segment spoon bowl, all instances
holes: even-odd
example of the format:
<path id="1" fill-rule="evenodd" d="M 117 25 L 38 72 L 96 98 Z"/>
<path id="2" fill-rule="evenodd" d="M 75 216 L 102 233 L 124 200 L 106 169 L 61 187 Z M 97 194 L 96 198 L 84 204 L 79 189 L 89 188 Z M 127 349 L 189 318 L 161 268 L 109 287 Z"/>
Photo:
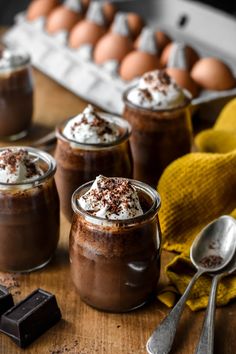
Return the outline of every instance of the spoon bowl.
<path id="1" fill-rule="evenodd" d="M 197 269 L 203 270 L 207 272 L 216 272 L 220 270 L 226 266 L 234 256 L 236 244 L 235 242 L 236 238 L 236 223 L 235 219 L 230 216 L 224 215 L 215 220 L 206 226 L 198 235 L 195 239 L 191 247 L 190 253 L 190 257 L 192 262 Z"/>

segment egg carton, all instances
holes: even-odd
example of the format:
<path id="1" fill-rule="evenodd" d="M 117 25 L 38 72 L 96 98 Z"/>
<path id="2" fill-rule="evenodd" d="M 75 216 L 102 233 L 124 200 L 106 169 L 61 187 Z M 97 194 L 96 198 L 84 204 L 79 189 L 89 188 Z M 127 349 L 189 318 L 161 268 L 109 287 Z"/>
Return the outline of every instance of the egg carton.
<path id="1" fill-rule="evenodd" d="M 31 56 L 33 65 L 41 71 L 75 94 L 109 112 L 117 114 L 122 114 L 124 106 L 122 98 L 124 91 L 136 81 L 125 82 L 118 76 L 115 66 L 111 65 L 98 66 L 86 58 L 81 51 L 72 49 L 67 46 L 68 31 L 61 31 L 54 35 L 50 35 L 44 30 L 45 18 L 40 18 L 32 22 L 27 21 L 25 13 L 19 13 L 15 19 L 15 24 L 11 29 L 7 31 L 3 37 L 3 41 L 9 48 L 20 49 L 25 49 Z M 159 27 L 164 30 L 174 38 L 180 40 L 195 46 L 200 54 L 205 55 L 215 55 L 219 57 L 227 58 L 228 62 L 236 73 L 236 53 L 229 53 L 228 57 L 219 52 L 217 46 L 212 46 L 212 40 L 206 43 L 200 43 L 200 38 L 196 37 L 197 30 L 194 27 L 195 33 L 195 39 L 188 27 L 188 36 L 181 26 L 175 25 L 187 18 L 186 12 L 190 11 L 193 16 L 195 8 L 192 9 L 186 1 L 184 1 L 185 9 L 185 18 L 176 5 L 183 2 L 180 0 L 144 0 L 137 0 L 133 1 L 121 1 L 115 2 L 118 9 L 124 11 L 135 11 L 142 14 L 148 24 L 153 27 L 157 27 L 158 18 L 162 18 Z M 200 107 L 212 105 L 214 103 L 218 110 L 231 98 L 236 96 L 236 87 L 235 89 L 224 91 L 203 91 L 197 98 L 193 99 L 192 104 L 193 110 Z M 171 5 L 168 16 L 167 8 L 171 1 Z M 210 13 L 209 9 L 203 9 L 204 13 Z M 227 23 L 231 23 L 230 19 L 224 19 Z M 217 14 L 217 18 L 223 15 Z M 223 48 L 227 51 L 229 48 Z M 233 29 L 229 26 L 230 31 Z"/>
<path id="2" fill-rule="evenodd" d="M 123 82 L 113 71 L 109 71 L 106 67 L 102 68 L 95 65 L 92 61 L 86 60 L 80 55 L 78 51 L 70 49 L 66 44 L 68 33 L 65 31 L 61 31 L 54 35 L 47 34 L 44 29 L 45 20 L 40 18 L 32 22 L 26 21 L 25 12 L 17 15 L 16 20 L 16 24 L 4 35 L 3 40 L 4 44 L 11 48 L 18 49 L 18 48 L 26 50 L 31 56 L 32 64 L 38 69 L 77 95 L 110 112 L 116 113 L 120 114 L 123 110 L 122 95 L 128 84 Z"/>

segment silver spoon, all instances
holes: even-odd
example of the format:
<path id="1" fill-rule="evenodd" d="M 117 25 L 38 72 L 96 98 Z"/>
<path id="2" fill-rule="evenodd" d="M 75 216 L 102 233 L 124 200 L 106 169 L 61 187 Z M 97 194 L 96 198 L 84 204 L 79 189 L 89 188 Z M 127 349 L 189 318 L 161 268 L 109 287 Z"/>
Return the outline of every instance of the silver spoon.
<path id="1" fill-rule="evenodd" d="M 41 138 L 35 141 L 31 144 L 33 147 L 40 148 L 43 150 L 50 150 L 55 144 L 57 139 L 56 138 L 56 133 L 54 129 L 53 131 L 52 131 Z"/>
<path id="2" fill-rule="evenodd" d="M 222 216 L 209 224 L 198 234 L 193 243 L 190 250 L 190 259 L 198 270 L 193 277 L 182 296 L 166 318 L 161 323 L 155 330 L 147 342 L 146 347 L 149 354 L 167 354 L 170 352 L 175 335 L 178 322 L 183 311 L 185 303 L 189 295 L 191 289 L 195 282 L 202 274 L 216 272 L 224 268 L 231 260 L 235 252 L 236 245 L 235 241 L 236 235 L 236 224 L 234 219 L 229 216 Z M 205 264 L 207 259 L 216 256 L 214 263 L 210 265 Z"/>
<path id="3" fill-rule="evenodd" d="M 212 354 L 214 349 L 214 329 L 215 309 L 216 297 L 218 284 L 221 278 L 233 273 L 236 271 L 236 253 L 233 258 L 229 264 L 223 269 L 223 273 L 220 273 L 214 276 L 211 289 L 207 308 L 200 338 L 196 349 L 195 354 Z"/>

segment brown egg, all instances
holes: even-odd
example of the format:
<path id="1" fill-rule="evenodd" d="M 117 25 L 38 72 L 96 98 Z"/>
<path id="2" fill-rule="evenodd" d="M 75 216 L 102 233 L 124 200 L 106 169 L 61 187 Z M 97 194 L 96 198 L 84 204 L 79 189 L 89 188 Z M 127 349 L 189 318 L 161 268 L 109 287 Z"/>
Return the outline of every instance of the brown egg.
<path id="1" fill-rule="evenodd" d="M 144 25 L 144 22 L 142 18 L 138 14 L 129 12 L 127 15 L 127 19 L 129 27 L 131 33 L 133 38 L 136 38 L 140 33 Z"/>
<path id="2" fill-rule="evenodd" d="M 70 34 L 69 39 L 69 46 L 73 48 L 79 48 L 81 45 L 86 44 L 91 44 L 93 47 L 101 37 L 105 34 L 106 30 L 103 26 L 97 24 L 86 19 L 80 22 L 76 25 L 75 25 Z"/>
<path id="3" fill-rule="evenodd" d="M 173 78 L 180 87 L 186 89 L 192 94 L 193 98 L 198 96 L 200 91 L 200 87 L 194 81 L 191 77 L 188 71 L 183 69 L 177 68 L 166 68 L 166 72 L 170 75 L 169 76 Z"/>
<path id="4" fill-rule="evenodd" d="M 131 80 L 137 77 L 141 76 L 146 72 L 160 68 L 160 64 L 158 59 L 156 55 L 148 53 L 135 50 L 128 54 L 123 60 L 120 67 L 120 75 L 123 80 Z"/>
<path id="5" fill-rule="evenodd" d="M 116 60 L 119 62 L 131 51 L 133 50 L 133 45 L 132 41 L 129 37 L 120 35 L 119 33 L 109 32 L 99 40 L 95 48 L 94 53 L 94 59 L 95 63 L 100 64 L 102 64 L 109 60 Z"/>
<path id="6" fill-rule="evenodd" d="M 186 58 L 187 64 L 187 68 L 190 70 L 197 60 L 199 60 L 199 56 L 195 50 L 191 47 L 189 46 L 185 46 Z M 162 53 L 160 60 L 163 67 L 167 65 L 170 54 L 173 47 L 175 43 L 173 42 L 171 42 L 165 47 Z"/>
<path id="7" fill-rule="evenodd" d="M 202 58 L 196 63 L 192 69 L 191 74 L 192 78 L 202 87 L 209 90 L 227 90 L 232 88 L 236 86 L 236 82 L 234 77 L 229 67 L 224 63 L 218 59 L 211 57 L 206 58 Z"/>
<path id="8" fill-rule="evenodd" d="M 81 18 L 81 14 L 77 13 L 62 5 L 53 10 L 49 16 L 46 23 L 46 30 L 50 33 L 55 33 L 61 30 L 65 30 L 70 31 L 73 27 Z"/>
<path id="9" fill-rule="evenodd" d="M 57 6 L 59 5 L 59 1 L 57 0 L 35 0 L 31 2 L 27 10 L 27 12 L 26 16 L 28 20 L 32 21 L 42 16 L 47 17 L 52 10 Z"/>
<path id="10" fill-rule="evenodd" d="M 90 4 L 90 0 L 81 0 L 82 5 L 83 9 L 83 12 L 86 12 Z"/>
<path id="11" fill-rule="evenodd" d="M 103 6 L 104 15 L 106 19 L 108 24 L 110 24 L 114 19 L 115 15 L 117 11 L 115 5 L 113 5 L 113 4 L 109 2 L 105 2 Z"/>
<path id="12" fill-rule="evenodd" d="M 161 31 L 157 31 L 156 33 L 155 31 L 156 40 L 159 54 L 160 53 L 161 53 L 166 45 L 168 45 L 171 41 L 170 37 L 168 37 L 165 33 Z M 139 47 L 140 37 L 140 35 L 136 40 L 134 44 L 134 47 L 137 49 Z"/>

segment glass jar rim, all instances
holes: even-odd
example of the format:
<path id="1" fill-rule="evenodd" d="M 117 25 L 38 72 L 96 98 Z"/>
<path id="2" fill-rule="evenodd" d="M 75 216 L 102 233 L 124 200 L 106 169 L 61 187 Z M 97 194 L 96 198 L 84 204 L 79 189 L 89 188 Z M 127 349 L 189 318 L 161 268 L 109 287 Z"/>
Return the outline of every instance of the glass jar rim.
<path id="1" fill-rule="evenodd" d="M 78 202 L 77 195 L 83 191 L 84 189 L 88 190 L 94 182 L 94 180 L 87 182 L 76 189 L 73 194 L 71 200 L 72 208 L 75 214 L 79 214 L 86 217 L 88 221 L 90 221 L 94 224 L 105 224 L 106 226 L 110 226 L 114 225 L 119 226 L 119 225 L 126 226 L 131 226 L 135 224 L 140 223 L 149 219 L 156 215 L 156 214 L 160 208 L 161 204 L 161 198 L 159 193 L 152 187 L 145 183 L 133 179 L 123 178 L 119 177 L 119 178 L 130 181 L 132 185 L 136 190 L 144 192 L 146 196 L 147 194 L 152 200 L 152 204 L 149 208 L 144 214 L 128 219 L 108 219 L 95 216 L 90 213 L 82 208 Z"/>
<path id="2" fill-rule="evenodd" d="M 46 163 L 48 167 L 47 171 L 41 176 L 40 176 L 19 182 L 8 183 L 6 182 L 0 182 L 0 186 L 9 187 L 21 186 L 30 185 L 36 185 L 55 174 L 56 170 L 56 162 L 54 158 L 49 154 L 41 150 L 34 148 L 26 146 L 6 146 L 8 147 L 4 147 L 0 148 L 0 153 L 4 151 L 9 149 L 10 150 L 25 150 L 32 156 L 38 157 L 42 159 L 42 161 Z"/>
<path id="3" fill-rule="evenodd" d="M 170 108 L 160 109 L 155 109 L 142 107 L 132 102 L 128 99 L 128 95 L 130 91 L 137 87 L 137 84 L 126 89 L 123 93 L 123 100 L 127 106 L 137 109 L 144 112 L 148 112 L 149 111 L 153 113 L 172 112 L 184 109 L 188 107 L 191 103 L 192 99 L 193 98 L 189 97 L 185 94 L 185 99 L 182 105 L 180 106 Z"/>
<path id="4" fill-rule="evenodd" d="M 4 71 L 14 70 L 27 65 L 30 64 L 31 60 L 31 59 L 30 55 L 26 52 L 21 51 L 17 50 L 18 51 L 14 50 L 4 49 L 2 52 L 5 53 L 9 53 L 9 60 L 7 61 L 7 65 L 1 67 L 1 64 L 0 67 L 0 72 L 6 72 Z"/>
<path id="5" fill-rule="evenodd" d="M 130 123 L 121 117 L 119 116 L 103 112 L 98 112 L 98 114 L 108 120 L 112 119 L 115 124 L 119 127 L 125 129 L 124 133 L 114 141 L 113 142 L 105 143 L 84 143 L 76 141 L 77 140 L 67 138 L 63 133 L 62 130 L 68 122 L 74 118 L 76 117 L 73 117 L 69 118 L 65 121 L 57 125 L 56 130 L 56 135 L 57 139 L 60 139 L 74 145 L 77 148 L 93 150 L 92 149 L 102 148 L 104 149 L 112 147 L 118 145 L 123 142 L 129 139 L 130 136 L 132 132 L 132 129 Z"/>

